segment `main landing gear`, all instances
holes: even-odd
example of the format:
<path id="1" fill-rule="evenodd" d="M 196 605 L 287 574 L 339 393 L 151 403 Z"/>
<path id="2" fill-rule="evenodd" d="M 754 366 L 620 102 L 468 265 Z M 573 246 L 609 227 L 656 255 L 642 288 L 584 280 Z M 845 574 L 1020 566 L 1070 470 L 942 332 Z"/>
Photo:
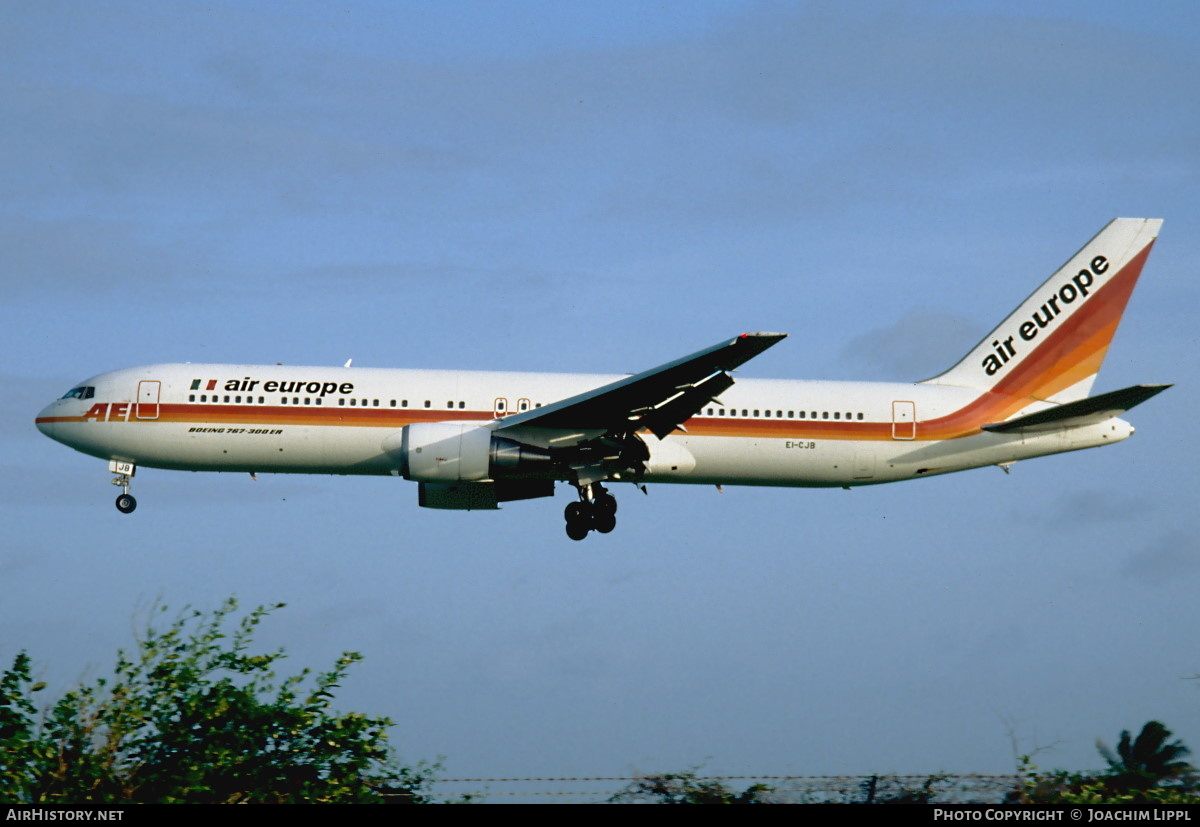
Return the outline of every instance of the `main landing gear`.
<path id="1" fill-rule="evenodd" d="M 110 482 L 114 485 L 122 487 L 123 493 L 117 496 L 115 503 L 117 509 L 124 514 L 132 513 L 137 505 L 136 499 L 130 494 L 131 479 L 135 474 L 136 468 L 133 463 L 112 460 L 109 464 L 109 470 L 117 476 Z"/>
<path id="2" fill-rule="evenodd" d="M 578 541 L 584 539 L 590 531 L 594 530 L 600 533 L 609 533 L 615 528 L 616 522 L 617 500 L 601 485 L 597 483 L 578 486 L 580 500 L 567 505 L 564 514 L 566 522 L 566 534 L 572 539 Z"/>

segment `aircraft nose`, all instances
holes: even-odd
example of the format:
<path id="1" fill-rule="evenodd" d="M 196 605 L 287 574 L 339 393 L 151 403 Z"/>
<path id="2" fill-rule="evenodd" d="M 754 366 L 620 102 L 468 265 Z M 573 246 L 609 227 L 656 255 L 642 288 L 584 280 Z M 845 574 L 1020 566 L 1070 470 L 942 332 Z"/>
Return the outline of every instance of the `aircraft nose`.
<path id="1" fill-rule="evenodd" d="M 55 403 L 52 403 L 44 408 L 39 413 L 35 420 L 35 424 L 39 431 L 48 437 L 54 438 L 54 424 L 51 420 Z"/>

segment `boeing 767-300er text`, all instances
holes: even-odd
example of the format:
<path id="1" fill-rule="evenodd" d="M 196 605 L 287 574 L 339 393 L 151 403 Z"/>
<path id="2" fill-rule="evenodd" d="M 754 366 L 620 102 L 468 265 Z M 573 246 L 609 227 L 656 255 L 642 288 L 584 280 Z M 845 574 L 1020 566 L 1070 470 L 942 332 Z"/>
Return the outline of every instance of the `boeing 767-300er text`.
<path id="1" fill-rule="evenodd" d="M 879 484 L 969 469 L 1119 442 L 1135 429 L 1117 416 L 1169 386 L 1140 385 L 1089 397 L 1092 385 L 1162 222 L 1155 219 L 1114 219 L 958 363 L 937 377 L 914 383 L 737 379 L 730 372 L 785 337 L 785 333 L 747 333 L 633 376 L 273 366 L 220 364 L 162 364 L 104 373 L 81 383 L 41 411 L 35 422 L 43 434 L 106 461 L 122 491 L 115 504 L 125 514 L 136 508 L 129 487 L 137 465 L 178 470 L 392 475 L 417 482 L 420 506 L 448 509 L 496 509 L 501 502 L 552 496 L 556 481 L 566 481 L 579 493 L 566 509 L 566 532 L 573 540 L 615 528 L 616 501 L 604 484 L 614 482 L 817 487 Z"/>

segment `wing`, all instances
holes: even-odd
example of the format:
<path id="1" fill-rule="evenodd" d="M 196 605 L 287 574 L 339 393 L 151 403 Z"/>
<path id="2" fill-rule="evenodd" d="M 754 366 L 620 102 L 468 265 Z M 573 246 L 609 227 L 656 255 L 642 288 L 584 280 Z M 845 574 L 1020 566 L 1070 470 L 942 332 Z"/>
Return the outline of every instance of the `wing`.
<path id="1" fill-rule="evenodd" d="M 666 364 L 567 399 L 496 421 L 493 426 L 498 434 L 530 427 L 586 432 L 633 431 L 647 429 L 662 439 L 734 383 L 729 372 L 784 338 L 786 333 L 747 333 Z"/>
<path id="2" fill-rule="evenodd" d="M 490 425 L 496 436 L 511 442 L 514 448 L 532 447 L 577 482 L 586 483 L 631 472 L 640 476 L 650 453 L 638 433 L 646 429 L 662 440 L 735 382 L 729 372 L 787 336 L 784 333 L 746 333 L 674 361 L 578 395 L 542 407 L 493 421 Z"/>

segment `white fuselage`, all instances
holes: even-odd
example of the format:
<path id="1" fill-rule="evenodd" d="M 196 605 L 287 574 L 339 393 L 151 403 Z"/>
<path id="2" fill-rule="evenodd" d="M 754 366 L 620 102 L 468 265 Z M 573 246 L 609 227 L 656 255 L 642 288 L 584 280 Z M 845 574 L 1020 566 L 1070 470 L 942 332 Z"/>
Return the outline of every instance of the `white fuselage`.
<path id="1" fill-rule="evenodd" d="M 606 385 L 623 377 L 603 375 L 195 364 L 161 364 L 106 373 L 84 382 L 88 394 L 56 400 L 40 413 L 36 424 L 47 435 L 92 456 L 158 468 L 214 471 L 402 475 L 397 436 L 407 424 L 451 421 L 482 425 Z M 982 424 L 1003 419 L 1027 403 L 984 391 L 926 384 L 741 379 L 664 440 L 644 434 L 651 456 L 641 480 L 678 483 L 787 486 L 857 486 L 909 479 L 1101 445 L 1126 439 L 1134 429 L 1118 417 L 1091 425 L 1024 433 L 993 433 L 980 430 Z"/>

